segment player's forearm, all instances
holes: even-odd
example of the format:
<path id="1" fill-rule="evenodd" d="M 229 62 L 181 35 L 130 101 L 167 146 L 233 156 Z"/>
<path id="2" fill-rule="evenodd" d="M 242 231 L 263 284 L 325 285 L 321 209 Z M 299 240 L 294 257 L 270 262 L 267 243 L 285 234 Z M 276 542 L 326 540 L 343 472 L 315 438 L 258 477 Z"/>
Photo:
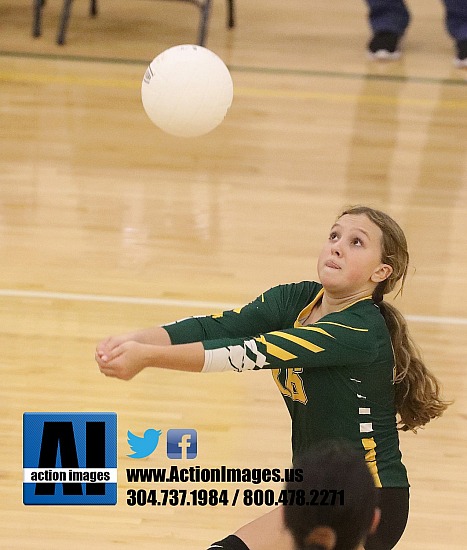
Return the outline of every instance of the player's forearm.
<path id="1" fill-rule="evenodd" d="M 154 348 L 154 352 L 148 362 L 148 366 L 163 368 L 167 369 L 194 372 L 201 372 L 204 366 L 205 356 L 204 347 L 200 342 L 168 346 L 158 346 Z"/>
<path id="2" fill-rule="evenodd" d="M 140 343 L 145 344 L 155 345 L 162 346 L 170 346 L 171 342 L 170 338 L 167 332 L 164 328 L 160 327 L 152 327 L 143 329 L 132 332 L 127 334 L 127 340 L 133 340 Z"/>

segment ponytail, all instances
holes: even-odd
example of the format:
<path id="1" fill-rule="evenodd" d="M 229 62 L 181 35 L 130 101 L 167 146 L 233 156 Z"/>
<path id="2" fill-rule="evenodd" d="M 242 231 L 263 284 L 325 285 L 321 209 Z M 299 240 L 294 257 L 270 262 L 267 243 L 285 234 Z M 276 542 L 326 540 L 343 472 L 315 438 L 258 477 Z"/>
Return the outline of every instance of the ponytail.
<path id="1" fill-rule="evenodd" d="M 378 284 L 373 293 L 373 300 L 379 307 L 390 333 L 395 359 L 395 373 L 394 377 L 396 410 L 400 418 L 398 425 L 402 431 L 412 430 L 414 432 L 431 420 L 442 415 L 451 402 L 442 400 L 440 396 L 440 385 L 435 376 L 428 370 L 423 361 L 420 352 L 410 336 L 406 321 L 400 312 L 393 306 L 383 301 L 383 296 L 395 289 L 396 285 L 400 282 L 400 288 L 396 295 L 401 293 L 407 276 L 409 261 L 409 255 L 406 238 L 400 226 L 389 216 L 384 212 L 365 206 L 355 206 L 347 209 L 341 214 L 365 215 L 381 229 L 382 235 L 382 262 L 390 266 L 392 271 L 388 278 Z"/>
<path id="2" fill-rule="evenodd" d="M 378 305 L 387 325 L 390 334 L 395 357 L 395 372 L 394 376 L 395 392 L 395 406 L 400 418 L 398 425 L 402 431 L 411 430 L 416 433 L 417 428 L 424 426 L 432 419 L 441 416 L 451 402 L 443 401 L 440 396 L 440 385 L 437 379 L 429 370 L 424 363 L 419 350 L 409 333 L 406 321 L 402 314 L 393 306 L 381 300 Z"/>

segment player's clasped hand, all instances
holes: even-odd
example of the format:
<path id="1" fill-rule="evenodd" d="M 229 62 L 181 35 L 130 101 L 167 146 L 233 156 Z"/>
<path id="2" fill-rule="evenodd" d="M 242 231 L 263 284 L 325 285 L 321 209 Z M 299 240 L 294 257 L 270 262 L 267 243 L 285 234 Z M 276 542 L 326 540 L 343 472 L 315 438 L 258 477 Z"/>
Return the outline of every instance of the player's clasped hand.
<path id="1" fill-rule="evenodd" d="M 148 359 L 149 355 L 147 352 L 151 346 L 133 341 L 118 342 L 108 339 L 98 344 L 95 354 L 95 359 L 101 372 L 106 376 L 118 378 L 124 380 L 130 380 L 148 365 Z"/>

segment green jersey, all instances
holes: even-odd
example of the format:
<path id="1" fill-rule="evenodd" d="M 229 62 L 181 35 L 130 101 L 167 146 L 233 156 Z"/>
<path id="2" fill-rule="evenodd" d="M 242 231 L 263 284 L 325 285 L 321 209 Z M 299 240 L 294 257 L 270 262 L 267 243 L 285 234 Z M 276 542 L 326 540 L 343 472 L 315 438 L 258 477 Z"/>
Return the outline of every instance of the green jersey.
<path id="1" fill-rule="evenodd" d="M 205 351 L 204 371 L 234 371 L 270 369 L 283 396 L 292 420 L 292 448 L 295 457 L 325 439 L 345 439 L 352 442 L 365 458 L 378 486 L 408 487 L 406 470 L 401 460 L 394 402 L 394 356 L 388 329 L 378 307 L 370 297 L 355 302 L 342 310 L 328 314 L 312 325 L 301 324 L 324 294 L 322 286 L 315 282 L 305 282 L 283 285 L 272 288 L 244 307 L 210 316 L 192 317 L 164 326 L 173 344 L 202 341 Z"/>

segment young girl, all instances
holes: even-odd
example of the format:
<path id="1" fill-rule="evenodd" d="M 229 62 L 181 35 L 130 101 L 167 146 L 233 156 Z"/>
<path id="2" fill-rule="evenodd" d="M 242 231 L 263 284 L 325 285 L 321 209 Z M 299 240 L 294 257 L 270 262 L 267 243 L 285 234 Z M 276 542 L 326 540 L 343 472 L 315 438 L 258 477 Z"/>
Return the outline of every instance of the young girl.
<path id="1" fill-rule="evenodd" d="M 97 345 L 96 360 L 104 375 L 129 380 L 147 366 L 198 372 L 235 371 L 270 369 L 291 415 L 293 455 L 295 459 L 311 446 L 328 439 L 346 439 L 367 463 L 379 492 L 381 519 L 378 529 L 366 542 L 365 550 L 385 550 L 393 548 L 403 533 L 408 518 L 409 484 L 399 448 L 398 429 L 414 430 L 442 414 L 448 404 L 440 399 L 438 382 L 425 366 L 409 335 L 405 319 L 394 307 L 383 301 L 383 296 L 394 289 L 399 280 L 404 285 L 409 259 L 405 236 L 396 222 L 385 213 L 366 207 L 354 207 L 343 212 L 334 224 L 318 259 L 319 283 L 306 281 L 272 288 L 246 306 L 218 315 L 185 319 L 171 324 L 106 339 Z M 233 535 L 214 544 L 212 548 L 228 550 L 264 550 L 274 548 L 293 548 L 291 538 L 284 533 L 281 508 L 279 508 L 243 527 Z"/>

